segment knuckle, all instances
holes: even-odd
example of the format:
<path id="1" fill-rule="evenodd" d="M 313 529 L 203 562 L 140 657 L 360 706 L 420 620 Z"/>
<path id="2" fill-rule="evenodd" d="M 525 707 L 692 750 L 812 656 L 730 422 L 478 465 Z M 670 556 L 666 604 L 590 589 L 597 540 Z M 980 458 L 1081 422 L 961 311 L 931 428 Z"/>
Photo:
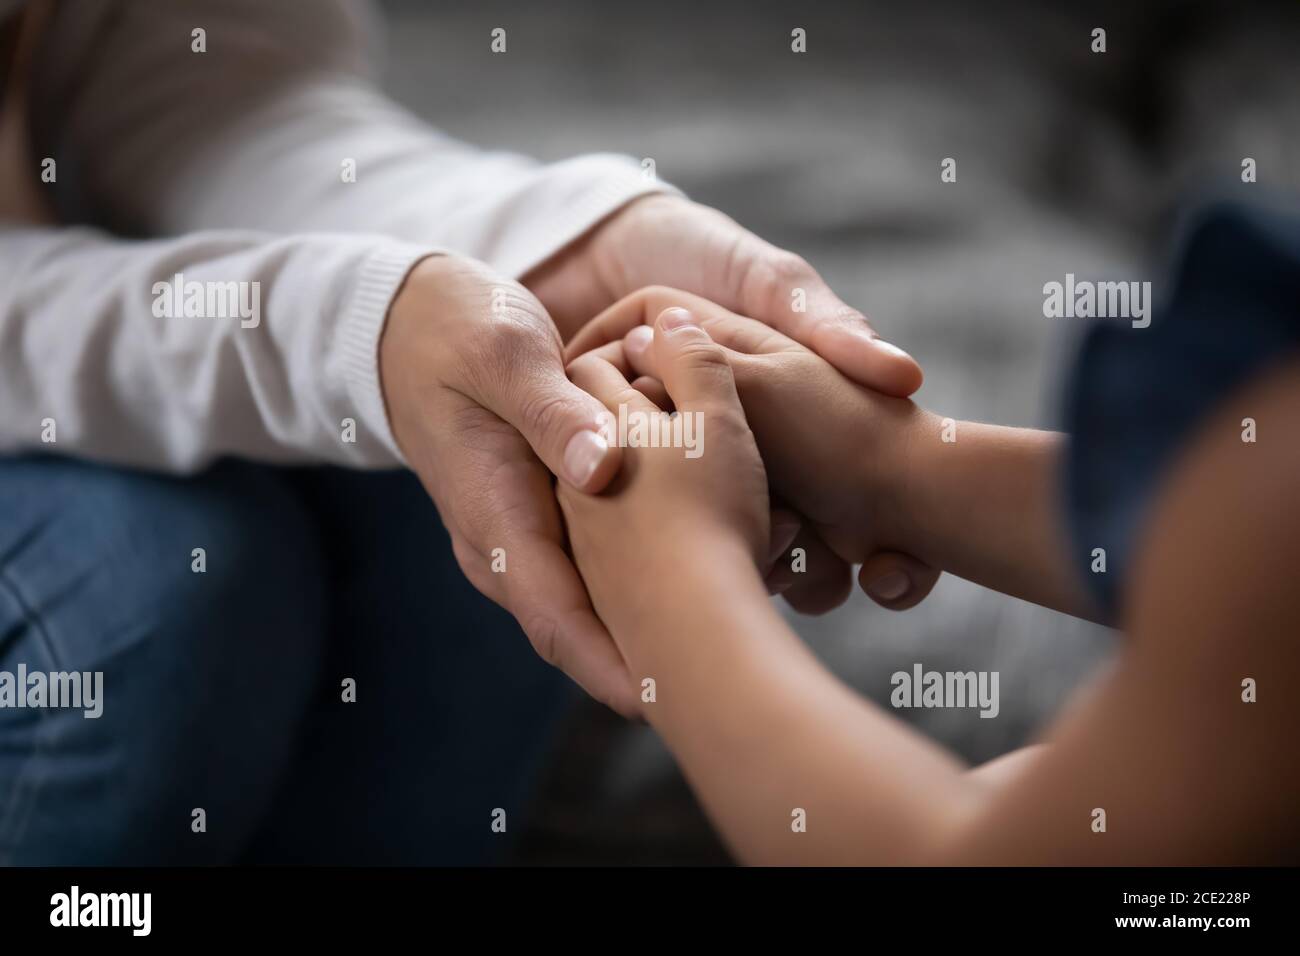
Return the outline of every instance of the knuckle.
<path id="1" fill-rule="evenodd" d="M 565 428 L 573 417 L 575 403 L 566 396 L 550 390 L 541 390 L 525 396 L 520 403 L 520 415 L 523 426 L 534 434 L 552 435 Z"/>
<path id="2" fill-rule="evenodd" d="M 772 253 L 752 260 L 745 274 L 744 286 L 745 300 L 762 307 L 769 307 L 774 303 L 787 300 L 793 288 L 815 276 L 811 266 L 799 255 L 782 250 L 777 250 Z"/>
<path id="3" fill-rule="evenodd" d="M 770 259 L 770 269 L 779 281 L 790 283 L 804 280 L 815 274 L 810 264 L 802 257 L 797 254 L 783 250 L 778 250 Z"/>
<path id="4" fill-rule="evenodd" d="M 483 322 L 461 351 L 465 378 L 477 388 L 502 392 L 512 386 L 528 380 L 531 375 L 548 363 L 560 364 L 562 354 L 557 331 L 541 309 L 510 306 L 492 310 L 487 321 Z"/>
<path id="5" fill-rule="evenodd" d="M 477 323 L 472 338 L 489 344 L 494 348 L 502 349 L 529 344 L 538 340 L 558 340 L 558 335 L 544 308 L 532 293 L 512 280 L 497 279 L 486 283 L 483 289 L 484 300 L 479 304 L 486 313 L 485 320 Z"/>
<path id="6" fill-rule="evenodd" d="M 684 343 L 679 347 L 678 356 L 679 360 L 688 366 L 698 369 L 713 369 L 730 374 L 730 367 L 724 351 L 721 346 L 707 338 L 701 337 Z"/>
<path id="7" fill-rule="evenodd" d="M 550 344 L 551 336 L 538 315 L 529 310 L 510 307 L 495 312 L 484 326 L 479 337 L 485 349 L 504 362 L 515 362 L 527 356 L 540 345 Z"/>

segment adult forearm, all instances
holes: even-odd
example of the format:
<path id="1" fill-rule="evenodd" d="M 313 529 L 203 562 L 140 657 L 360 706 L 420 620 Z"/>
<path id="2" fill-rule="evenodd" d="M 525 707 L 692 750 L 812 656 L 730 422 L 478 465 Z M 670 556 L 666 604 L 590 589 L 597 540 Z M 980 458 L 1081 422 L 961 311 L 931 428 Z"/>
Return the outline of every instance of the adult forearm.
<path id="1" fill-rule="evenodd" d="M 402 459 L 389 430 L 378 374 L 377 343 L 389 306 L 412 264 L 428 253 L 418 247 L 365 237 L 323 235 L 283 238 L 246 233 L 210 233 L 147 243 L 123 242 L 91 230 L 0 228 L 0 408 L 0 451 L 35 449 L 170 471 L 190 472 L 225 454 L 277 462 L 331 462 L 363 467 L 397 466 Z"/>
<path id="2" fill-rule="evenodd" d="M 547 165 L 517 154 L 484 151 L 446 136 L 391 101 L 377 88 L 368 59 L 371 22 L 357 13 L 365 7 L 328 0 L 193 0 L 174 4 L 105 3 L 113 12 L 88 39 L 69 12 L 59 14 L 49 31 L 50 53 L 34 76 L 33 96 L 40 113 L 38 150 L 59 160 L 60 178 L 48 188 L 68 212 L 128 234 L 171 235 L 207 228 L 252 228 L 282 233 L 315 231 L 376 233 L 481 259 L 506 276 L 519 276 L 636 196 L 665 189 L 628 157 L 592 155 Z M 196 53 L 189 38 L 196 27 L 205 28 L 205 50 Z"/>

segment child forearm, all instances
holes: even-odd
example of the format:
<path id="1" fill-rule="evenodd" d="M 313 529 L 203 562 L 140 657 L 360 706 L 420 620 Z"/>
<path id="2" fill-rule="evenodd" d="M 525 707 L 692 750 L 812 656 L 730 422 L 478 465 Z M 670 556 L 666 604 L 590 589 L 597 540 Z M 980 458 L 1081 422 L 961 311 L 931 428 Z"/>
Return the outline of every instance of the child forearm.
<path id="1" fill-rule="evenodd" d="M 740 860 L 751 863 L 824 864 L 920 862 L 932 838 L 946 831 L 975 791 L 958 761 L 859 697 L 828 673 L 780 618 L 746 556 L 699 548 L 691 562 L 696 569 L 678 574 L 659 602 L 615 633 L 637 681 L 654 678 L 654 701 L 643 704 L 644 712 L 673 752 L 708 813 Z"/>
<path id="2" fill-rule="evenodd" d="M 934 567 L 1005 593 L 1083 618 L 1097 619 L 1097 614 L 1070 558 L 1072 551 L 1062 516 L 1059 473 L 1066 439 L 1057 433 L 943 419 L 924 413 L 912 428 L 905 451 L 908 460 L 900 471 L 892 535 L 902 549 Z"/>

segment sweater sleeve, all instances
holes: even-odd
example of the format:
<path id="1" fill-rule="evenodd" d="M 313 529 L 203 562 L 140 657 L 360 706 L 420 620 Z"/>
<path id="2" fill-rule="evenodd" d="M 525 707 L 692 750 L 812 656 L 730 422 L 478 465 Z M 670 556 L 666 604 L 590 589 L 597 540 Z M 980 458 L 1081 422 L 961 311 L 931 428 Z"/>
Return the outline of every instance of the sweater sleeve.
<path id="1" fill-rule="evenodd" d="M 185 474 L 225 454 L 275 462 L 328 462 L 359 467 L 393 467 L 402 461 L 388 424 L 377 371 L 378 340 L 389 305 L 412 265 L 432 251 L 374 235 L 307 235 L 289 238 L 237 232 L 201 232 L 183 238 L 140 242 L 116 240 L 89 229 L 9 227 L 0 230 L 0 451 L 41 450 Z"/>
<path id="2" fill-rule="evenodd" d="M 368 4 L 346 0 L 61 0 L 37 62 L 34 90 L 37 152 L 56 160 L 60 175 L 54 197 L 62 220 L 93 223 L 130 235 L 172 235 L 203 228 L 252 228 L 284 233 L 369 231 L 482 259 L 504 274 L 518 277 L 635 197 L 668 189 L 629 157 L 595 153 L 547 165 L 510 152 L 483 151 L 448 137 L 392 102 L 371 81 L 375 23 Z"/>

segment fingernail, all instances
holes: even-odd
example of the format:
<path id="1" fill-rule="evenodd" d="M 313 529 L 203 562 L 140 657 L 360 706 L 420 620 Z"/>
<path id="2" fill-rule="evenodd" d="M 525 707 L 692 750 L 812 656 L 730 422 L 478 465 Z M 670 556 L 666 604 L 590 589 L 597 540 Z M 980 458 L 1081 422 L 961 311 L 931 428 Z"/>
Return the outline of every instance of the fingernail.
<path id="1" fill-rule="evenodd" d="M 628 332 L 625 337 L 624 346 L 627 351 L 635 355 L 643 354 L 653 341 L 653 330 L 650 326 L 640 325 Z"/>
<path id="2" fill-rule="evenodd" d="M 605 438 L 595 432 L 584 430 L 578 432 L 569 441 L 564 452 L 564 467 L 569 481 L 578 488 L 585 486 L 602 462 L 610 446 Z"/>
<path id="3" fill-rule="evenodd" d="M 909 354 L 895 345 L 881 338 L 864 323 L 860 322 L 847 322 L 834 327 L 842 334 L 852 338 L 858 342 L 864 342 L 869 345 L 893 356 L 912 358 Z"/>
<path id="4" fill-rule="evenodd" d="M 875 338 L 872 343 L 876 348 L 893 356 L 909 359 L 912 358 L 909 353 L 898 347 L 880 338 Z"/>
<path id="5" fill-rule="evenodd" d="M 868 591 L 873 597 L 885 601 L 893 601 L 903 596 L 910 589 L 910 581 L 904 573 L 895 571 L 876 579 L 869 584 Z"/>
<path id="6" fill-rule="evenodd" d="M 691 313 L 683 308 L 675 307 L 666 310 L 659 316 L 659 324 L 667 331 L 673 331 L 678 329 L 697 326 Z"/>

